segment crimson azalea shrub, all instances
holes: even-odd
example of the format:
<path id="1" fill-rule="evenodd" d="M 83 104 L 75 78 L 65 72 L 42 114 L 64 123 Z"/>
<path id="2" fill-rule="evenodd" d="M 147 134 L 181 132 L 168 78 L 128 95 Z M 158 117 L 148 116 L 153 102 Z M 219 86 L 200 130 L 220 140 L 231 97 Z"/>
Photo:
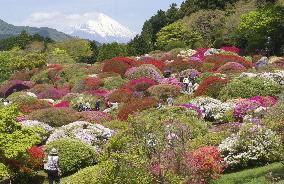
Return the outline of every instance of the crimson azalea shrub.
<path id="1" fill-rule="evenodd" d="M 217 71 L 219 73 L 226 73 L 224 74 L 237 73 L 244 72 L 246 70 L 246 66 L 245 68 L 242 64 L 234 62 L 229 62 L 225 64 L 218 68 Z"/>
<path id="2" fill-rule="evenodd" d="M 130 90 L 120 89 L 118 89 L 114 91 L 108 96 L 108 100 L 111 102 L 119 102 L 117 103 L 127 102 L 131 97 L 132 92 L 128 91 Z"/>
<path id="3" fill-rule="evenodd" d="M 111 77 L 121 77 L 121 75 L 117 73 L 111 72 L 102 72 L 98 74 L 97 73 L 97 77 L 101 79 L 103 79 Z"/>
<path id="4" fill-rule="evenodd" d="M 126 103 L 119 109 L 118 116 L 117 116 L 119 120 L 127 120 L 129 116 L 130 115 L 143 110 L 154 107 L 156 105 L 157 101 L 153 98 L 148 97 L 146 98 L 134 99 Z"/>
<path id="5" fill-rule="evenodd" d="M 61 102 L 54 105 L 53 107 L 56 108 L 69 108 L 70 107 L 70 103 L 67 101 L 61 101 Z"/>
<path id="6" fill-rule="evenodd" d="M 32 147 L 27 150 L 29 157 L 29 159 L 27 163 L 28 163 L 29 167 L 33 169 L 34 170 L 41 170 L 43 166 L 44 152 L 42 148 L 43 147 L 38 147 L 34 146 Z"/>
<path id="7" fill-rule="evenodd" d="M 94 90 L 98 89 L 103 86 L 103 81 L 101 79 L 97 78 L 87 77 L 88 78 L 84 78 L 81 80 L 77 81 L 75 85 L 73 87 L 71 91 L 73 92 L 78 93 L 86 91 Z"/>
<path id="8" fill-rule="evenodd" d="M 126 63 L 128 65 L 130 66 L 128 67 L 133 67 L 137 65 L 137 64 L 136 60 L 126 57 L 115 57 L 110 60 L 115 61 L 120 61 Z"/>
<path id="9" fill-rule="evenodd" d="M 103 72 L 112 72 L 120 74 L 122 76 L 124 75 L 127 70 L 130 66 L 126 63 L 122 61 L 118 60 L 119 61 L 114 60 L 110 60 L 105 62 L 103 68 Z"/>
<path id="10" fill-rule="evenodd" d="M 69 94 L 69 88 L 66 88 L 60 89 L 56 87 L 52 87 L 50 88 L 45 91 L 41 92 L 37 94 L 38 98 L 43 99 L 52 99 L 56 100 L 60 99 L 66 95 L 68 92 Z"/>
<path id="11" fill-rule="evenodd" d="M 218 97 L 221 90 L 228 82 L 228 80 L 226 79 L 220 78 L 215 76 L 212 76 L 205 78 L 200 84 L 194 94 L 194 96 L 200 96 L 204 95 L 205 96 L 209 96 L 215 98 L 217 98 Z"/>
<path id="12" fill-rule="evenodd" d="M 215 180 L 219 178 L 221 173 L 224 171 L 225 167 L 225 163 L 224 163 L 220 153 L 217 148 L 212 146 L 207 146 L 209 147 L 203 147 L 186 154 L 184 162 L 187 169 L 185 170 L 189 170 L 189 177 L 190 175 L 189 183 L 198 184 L 204 184 L 209 183 L 213 180 Z"/>
<path id="13" fill-rule="evenodd" d="M 80 117 L 81 117 L 79 113 L 69 108 L 50 108 L 46 109 L 42 109 L 34 111 L 28 115 L 26 119 L 31 120 L 37 120 L 41 122 L 47 123 L 49 125 L 53 127 L 59 127 L 76 121 L 80 119 Z"/>
<path id="14" fill-rule="evenodd" d="M 151 79 L 157 82 L 161 79 L 163 78 L 162 74 L 158 68 L 157 68 L 153 65 L 142 65 L 138 67 L 133 67 L 127 70 L 127 72 L 125 74 L 126 78 L 131 79 L 129 80 L 139 79 L 143 77 L 146 78 Z"/>
<path id="15" fill-rule="evenodd" d="M 203 71 L 217 71 L 219 67 L 220 67 L 225 64 L 229 62 L 232 62 L 241 64 L 248 69 L 253 67 L 253 63 L 249 61 L 248 61 L 242 57 L 234 55 L 227 55 L 219 54 L 215 54 L 206 57 L 203 63 Z"/>
<path id="16" fill-rule="evenodd" d="M 104 112 L 98 111 L 85 111 L 87 112 L 83 112 L 81 113 L 82 117 L 81 120 L 86 121 L 92 123 L 101 124 L 105 122 L 110 121 L 112 120 L 112 116 L 109 114 Z"/>

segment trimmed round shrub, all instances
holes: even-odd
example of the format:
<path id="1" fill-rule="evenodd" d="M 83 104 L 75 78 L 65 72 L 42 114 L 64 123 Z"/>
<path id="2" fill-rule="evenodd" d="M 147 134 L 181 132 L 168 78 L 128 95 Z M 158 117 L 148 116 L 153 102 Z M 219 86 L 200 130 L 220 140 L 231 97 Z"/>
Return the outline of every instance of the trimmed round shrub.
<path id="1" fill-rule="evenodd" d="M 103 68 L 103 72 L 112 72 L 120 74 L 122 76 L 124 75 L 127 70 L 130 66 L 126 63 L 122 61 L 116 60 L 109 60 L 111 61 L 106 61 L 104 64 Z"/>
<path id="2" fill-rule="evenodd" d="M 160 98 L 164 98 L 162 99 L 169 97 L 169 96 L 173 96 L 174 97 L 179 95 L 181 90 L 181 87 L 176 85 L 164 84 L 161 84 L 157 85 L 150 87 L 147 91 L 152 95 L 160 99 Z"/>
<path id="3" fill-rule="evenodd" d="M 81 120 L 86 121 L 92 123 L 94 123 L 101 124 L 105 122 L 110 121 L 112 120 L 112 116 L 109 114 L 104 112 L 98 111 L 85 111 L 87 112 L 83 112 L 81 113 L 82 117 Z"/>
<path id="4" fill-rule="evenodd" d="M 50 108 L 46 109 L 42 109 L 35 111 L 28 115 L 26 119 L 31 120 L 37 120 L 41 122 L 43 122 L 53 127 L 59 127 L 71 123 L 80 119 L 80 115 L 75 111 L 69 108 Z"/>
<path id="5" fill-rule="evenodd" d="M 226 79 L 220 78 L 215 76 L 212 76 L 205 78 L 200 84 L 194 94 L 196 96 L 200 96 L 204 95 L 205 96 L 209 96 L 215 98 L 217 98 L 219 95 L 220 91 L 228 82 L 228 80 Z"/>
<path id="6" fill-rule="evenodd" d="M 104 87 L 105 88 L 109 90 L 111 90 L 115 89 L 124 84 L 128 81 L 123 79 L 122 80 L 121 76 L 116 76 L 118 77 L 110 77 L 103 79 Z"/>
<path id="7" fill-rule="evenodd" d="M 146 78 L 151 79 L 157 82 L 161 79 L 163 78 L 162 74 L 158 68 L 157 68 L 153 65 L 142 65 L 138 67 L 133 67 L 127 70 L 127 72 L 125 74 L 126 77 L 131 80 L 143 78 L 143 77 Z"/>
<path id="8" fill-rule="evenodd" d="M 180 72 L 191 68 L 192 65 L 190 64 L 194 64 L 189 62 L 190 61 L 180 60 L 176 60 L 171 63 L 167 65 L 172 69 L 173 72 Z"/>
<path id="9" fill-rule="evenodd" d="M 137 62 L 137 63 L 139 66 L 147 64 L 148 66 L 148 64 L 153 65 L 157 68 L 162 72 L 164 71 L 165 67 L 165 63 L 162 61 L 150 59 L 145 59 L 147 60 Z"/>
<path id="10" fill-rule="evenodd" d="M 253 63 L 249 61 L 248 61 L 244 58 L 239 56 L 233 55 L 215 54 L 206 57 L 203 63 L 203 71 L 217 71 L 218 69 L 219 68 L 225 64 L 231 62 L 238 63 L 242 65 L 246 68 L 248 69 L 253 67 Z"/>
<path id="11" fill-rule="evenodd" d="M 130 90 L 119 89 L 114 91 L 108 96 L 108 100 L 111 102 L 116 102 L 120 103 L 123 102 L 127 102 L 131 97 L 132 92 L 128 91 Z"/>
<path id="12" fill-rule="evenodd" d="M 86 91 L 94 90 L 99 89 L 102 85 L 103 87 L 103 82 L 98 78 L 86 77 L 88 78 L 85 78 L 81 80 L 77 81 L 72 89 L 72 92 L 77 93 L 83 92 Z"/>
<path id="13" fill-rule="evenodd" d="M 96 163 L 98 159 L 98 154 L 96 150 L 92 147 L 85 144 L 80 141 L 72 139 L 59 139 L 59 140 L 49 143 L 45 146 L 45 153 L 48 154 L 51 150 L 53 148 L 57 149 L 59 158 L 60 158 L 59 165 L 60 168 L 63 176 L 67 176 L 72 174 L 78 171 L 79 170 L 87 167 L 96 164 Z"/>
<path id="14" fill-rule="evenodd" d="M 226 100 L 234 98 L 249 98 L 255 96 L 272 96 L 276 97 L 277 96 L 283 92 L 283 87 L 275 82 L 272 81 L 261 77 L 251 78 L 243 77 L 245 78 L 239 78 L 235 79 L 222 89 L 219 96 L 222 100 Z"/>
<path id="15" fill-rule="evenodd" d="M 244 72 L 246 70 L 246 66 L 245 68 L 242 64 L 234 62 L 229 62 L 227 63 L 222 66 L 218 68 L 217 72 L 220 73 L 230 74 L 231 73 L 237 73 Z"/>
<path id="16" fill-rule="evenodd" d="M 48 70 L 44 70 L 40 71 L 40 72 L 36 74 L 31 77 L 31 81 L 35 82 L 37 84 L 42 84 L 49 83 L 52 81 L 49 79 Z"/>
<path id="17" fill-rule="evenodd" d="M 150 79 L 144 78 L 139 78 L 141 79 L 132 80 L 128 82 L 128 83 L 123 86 L 124 87 L 133 91 L 145 91 L 150 87 L 154 85 L 159 84 L 155 81 Z"/>
<path id="18" fill-rule="evenodd" d="M 130 115 L 137 112 L 150 108 L 154 107 L 156 105 L 157 101 L 155 99 L 151 98 L 143 98 L 139 99 L 135 99 L 129 102 L 124 104 L 119 110 L 118 115 L 118 119 L 121 120 L 127 120 L 129 116 Z"/>

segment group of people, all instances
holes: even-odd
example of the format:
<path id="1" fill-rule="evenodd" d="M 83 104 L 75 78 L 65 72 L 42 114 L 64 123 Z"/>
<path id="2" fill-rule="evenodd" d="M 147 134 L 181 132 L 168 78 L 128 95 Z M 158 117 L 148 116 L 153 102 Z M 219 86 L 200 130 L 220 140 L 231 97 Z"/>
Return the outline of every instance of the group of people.
<path id="1" fill-rule="evenodd" d="M 188 77 L 180 76 L 179 79 L 181 80 L 179 80 L 182 84 L 183 82 L 183 91 L 187 92 L 191 92 L 190 89 L 191 86 L 194 86 L 195 82 L 196 84 L 196 79 L 197 77 L 195 73 L 191 73 Z"/>
<path id="2" fill-rule="evenodd" d="M 80 102 L 78 106 L 78 111 L 81 112 L 86 111 L 90 111 L 92 110 L 90 101 L 87 101 L 84 105 L 83 102 Z M 100 111 L 100 100 L 98 100 L 100 99 L 96 100 L 95 105 L 95 111 Z"/>

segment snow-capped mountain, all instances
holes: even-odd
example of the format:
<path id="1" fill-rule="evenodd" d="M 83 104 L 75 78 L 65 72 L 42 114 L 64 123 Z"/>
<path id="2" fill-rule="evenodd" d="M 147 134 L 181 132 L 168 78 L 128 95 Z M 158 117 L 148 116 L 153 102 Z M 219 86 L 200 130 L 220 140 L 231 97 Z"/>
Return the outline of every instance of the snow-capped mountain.
<path id="1" fill-rule="evenodd" d="M 135 33 L 133 32 L 128 28 L 124 26 L 117 21 L 102 13 L 98 13 L 96 17 L 92 16 L 91 18 L 89 17 L 84 17 L 87 19 L 82 20 L 80 24 L 75 25 L 71 25 L 63 31 L 73 36 L 75 36 L 86 39 L 95 40 L 102 43 L 107 43 L 117 41 L 115 42 L 125 43 L 127 42 L 135 36 Z"/>

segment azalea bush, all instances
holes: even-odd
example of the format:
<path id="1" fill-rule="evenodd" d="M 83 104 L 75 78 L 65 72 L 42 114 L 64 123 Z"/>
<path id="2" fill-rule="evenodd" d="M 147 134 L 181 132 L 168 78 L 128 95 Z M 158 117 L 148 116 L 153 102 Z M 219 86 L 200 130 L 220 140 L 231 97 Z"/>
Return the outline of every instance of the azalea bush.
<path id="1" fill-rule="evenodd" d="M 148 65 L 153 65 L 157 68 L 162 72 L 164 71 L 166 65 L 165 64 L 163 61 L 151 59 L 147 59 L 142 61 L 137 62 L 138 67 L 139 66 L 147 64 L 146 65 L 150 64 Z"/>
<path id="2" fill-rule="evenodd" d="M 237 73 L 244 72 L 246 70 L 246 66 L 245 68 L 242 64 L 234 62 L 228 62 L 217 69 L 217 72 L 222 73 L 228 74 L 233 73 Z"/>
<path id="3" fill-rule="evenodd" d="M 124 75 L 127 70 L 130 66 L 125 62 L 120 60 L 110 60 L 105 62 L 103 68 L 103 72 L 112 72 L 120 74 L 122 76 Z"/>
<path id="4" fill-rule="evenodd" d="M 209 96 L 215 98 L 217 98 L 219 95 L 220 90 L 228 83 L 228 80 L 223 78 L 220 78 L 215 76 L 212 76 L 205 78 L 200 84 L 194 94 L 196 96 L 200 96 L 204 95 L 205 96 Z"/>
<path id="5" fill-rule="evenodd" d="M 34 146 L 30 148 L 27 151 L 29 155 L 29 159 L 28 163 L 33 170 L 41 170 L 43 166 L 44 152 L 42 148 L 43 147 L 38 147 Z"/>
<path id="6" fill-rule="evenodd" d="M 94 123 L 101 124 L 105 122 L 110 121 L 112 120 L 112 116 L 109 114 L 104 112 L 96 111 L 86 111 L 81 113 L 82 117 L 81 119 L 84 121 L 91 122 L 89 123 Z"/>
<path id="7" fill-rule="evenodd" d="M 96 164 L 96 163 L 98 159 L 98 154 L 96 150 L 90 146 L 89 146 L 85 144 L 80 141 L 72 139 L 59 139 L 59 140 L 52 142 L 48 143 L 45 147 L 45 154 L 49 154 L 52 148 L 53 148 L 57 149 L 59 158 L 60 158 L 59 166 L 61 170 L 63 176 L 67 176 L 72 174 L 79 170 L 92 165 Z"/>
<path id="8" fill-rule="evenodd" d="M 222 142 L 219 146 L 219 149 L 224 159 L 228 164 L 231 169 L 236 169 L 241 167 L 242 168 L 251 166 L 265 164 L 268 162 L 272 162 L 277 161 L 280 159 L 281 148 L 281 144 L 280 137 L 271 130 L 261 126 L 252 124 L 244 124 L 241 129 L 237 134 L 233 134 Z"/>
<path id="9" fill-rule="evenodd" d="M 151 79 L 157 82 L 161 79 L 163 78 L 162 74 L 159 70 L 158 68 L 157 68 L 153 65 L 142 65 L 138 67 L 133 67 L 127 70 L 125 74 L 126 78 L 130 79 L 130 80 L 142 78 L 143 77 Z"/>
<path id="10" fill-rule="evenodd" d="M 283 87 L 278 84 L 275 82 L 265 78 L 259 77 L 261 78 L 253 78 L 244 77 L 240 78 L 237 78 L 233 80 L 225 87 L 221 90 L 220 95 L 221 100 L 225 100 L 233 98 L 247 98 L 255 96 L 276 96 L 283 92 Z"/>
<path id="11" fill-rule="evenodd" d="M 115 133 L 113 131 L 99 124 L 93 124 L 88 122 L 82 121 L 77 121 L 71 123 L 67 125 L 65 125 L 55 130 L 50 136 L 47 141 L 47 143 L 50 143 L 58 140 L 64 138 L 69 138 L 78 140 L 90 146 L 91 146 L 98 151 L 102 151 L 102 149 L 103 145 L 107 143 L 108 139 Z"/>
<path id="12" fill-rule="evenodd" d="M 161 80 L 160 79 L 160 84 L 166 84 L 178 86 L 182 87 L 183 85 L 183 83 L 179 81 L 174 77 L 169 77 L 171 78 L 165 78 Z"/>
<path id="13" fill-rule="evenodd" d="M 216 54 L 208 56 L 207 56 L 204 61 L 203 64 L 205 67 L 207 64 L 208 68 L 202 68 L 206 71 L 216 71 L 223 65 L 230 62 L 238 63 L 242 65 L 248 69 L 253 67 L 253 63 L 239 56 L 231 55 Z"/>
<path id="14" fill-rule="evenodd" d="M 41 122 L 45 123 L 51 126 L 52 127 L 60 127 L 60 126 L 68 124 L 77 120 L 80 119 L 80 115 L 75 111 L 69 108 L 50 108 L 48 109 L 43 109 L 34 111 L 27 116 L 27 119 L 30 120 L 37 120 Z"/>
<path id="15" fill-rule="evenodd" d="M 94 90 L 99 89 L 102 85 L 103 87 L 103 82 L 98 78 L 86 77 L 88 78 L 85 78 L 76 82 L 72 89 L 72 92 L 77 93 L 83 92 L 86 91 Z"/>
<path id="16" fill-rule="evenodd" d="M 124 87 L 129 89 L 133 91 L 145 91 L 150 87 L 154 85 L 159 84 L 155 81 L 147 78 L 139 78 L 141 79 L 137 79 L 131 80 L 122 87 Z"/>
<path id="17" fill-rule="evenodd" d="M 111 102 L 116 102 L 120 103 L 121 102 L 127 102 L 131 97 L 132 91 L 127 90 L 123 89 L 118 89 L 114 91 L 108 96 L 108 100 Z"/>
<path id="18" fill-rule="evenodd" d="M 155 106 L 157 101 L 155 99 L 151 98 L 143 98 L 141 99 L 134 99 L 124 104 L 119 110 L 118 115 L 118 119 L 123 120 L 127 120 L 129 116 L 130 115 L 137 112 L 150 108 L 154 107 Z"/>
<path id="19" fill-rule="evenodd" d="M 158 98 L 158 99 L 162 99 L 162 98 L 164 99 L 170 96 L 176 97 L 175 96 L 179 95 L 182 88 L 180 86 L 168 84 L 158 84 L 160 85 L 156 85 L 149 88 L 148 91 L 150 94 Z"/>
<path id="20" fill-rule="evenodd" d="M 56 100 L 60 99 L 66 95 L 68 92 L 69 94 L 69 88 L 61 88 L 61 89 L 56 87 L 52 87 L 50 88 L 45 91 L 41 92 L 37 94 L 38 98 L 45 99 L 52 99 Z"/>
<path id="21" fill-rule="evenodd" d="M 6 81 L 1 84 L 0 89 L 0 95 L 4 97 L 8 97 L 10 95 L 15 91 L 20 91 L 29 89 L 33 87 L 34 85 L 35 84 L 31 81 L 12 80 L 8 81 Z"/>
<path id="22" fill-rule="evenodd" d="M 115 89 L 124 84 L 128 81 L 123 79 L 122 80 L 121 76 L 116 76 L 118 77 L 110 77 L 103 79 L 103 83 L 104 83 L 103 87 L 109 90 L 111 90 Z"/>
<path id="23" fill-rule="evenodd" d="M 47 139 L 54 129 L 54 128 L 47 124 L 42 122 L 40 122 L 36 120 L 23 120 L 25 121 L 21 121 L 20 124 L 25 127 L 38 128 L 42 130 L 39 134 L 43 141 L 43 142 Z"/>

